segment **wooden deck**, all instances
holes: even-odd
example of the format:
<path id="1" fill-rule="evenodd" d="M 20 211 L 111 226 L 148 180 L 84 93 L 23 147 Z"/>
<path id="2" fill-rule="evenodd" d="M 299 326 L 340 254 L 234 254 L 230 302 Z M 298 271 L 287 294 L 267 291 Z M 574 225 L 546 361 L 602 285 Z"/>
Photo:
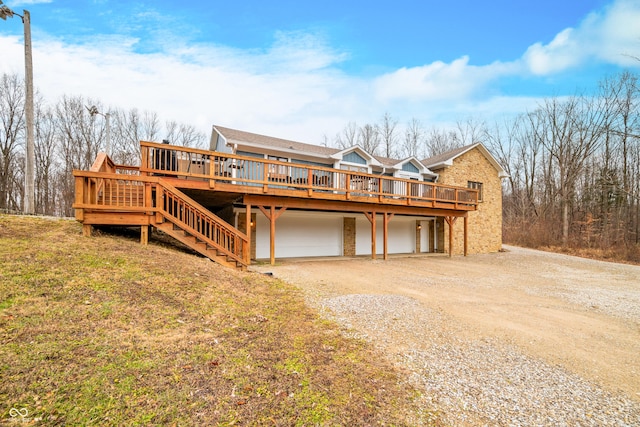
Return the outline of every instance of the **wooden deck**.
<path id="1" fill-rule="evenodd" d="M 381 205 L 408 206 L 452 210 L 462 212 L 476 210 L 478 202 L 478 190 L 384 176 L 344 171 L 324 167 L 278 161 L 167 145 L 141 141 L 141 173 L 182 179 L 189 181 L 175 185 L 184 188 L 205 189 L 242 194 L 255 194 L 310 199 L 357 202 Z"/>
<path id="2" fill-rule="evenodd" d="M 251 207 L 256 207 L 269 219 L 271 227 L 271 261 L 274 262 L 275 221 L 287 208 L 363 213 L 372 224 L 372 257 L 375 257 L 376 214 L 383 214 L 384 254 L 386 260 L 387 223 L 394 215 L 443 216 L 449 225 L 451 252 L 453 223 L 460 217 L 464 217 L 466 250 L 467 213 L 477 209 L 478 199 L 477 190 L 377 175 L 351 172 L 322 167 L 181 147 L 142 141 L 141 146 L 141 166 L 115 165 L 103 152 L 99 155 L 90 171 L 73 171 L 76 182 L 76 218 L 83 223 L 85 232 L 89 233 L 92 225 L 129 225 L 142 226 L 142 241 L 147 242 L 149 226 L 155 227 L 221 264 L 245 269 L 250 263 L 250 237 L 215 215 L 210 211 L 237 202 L 247 207 L 246 225 L 250 222 Z"/>

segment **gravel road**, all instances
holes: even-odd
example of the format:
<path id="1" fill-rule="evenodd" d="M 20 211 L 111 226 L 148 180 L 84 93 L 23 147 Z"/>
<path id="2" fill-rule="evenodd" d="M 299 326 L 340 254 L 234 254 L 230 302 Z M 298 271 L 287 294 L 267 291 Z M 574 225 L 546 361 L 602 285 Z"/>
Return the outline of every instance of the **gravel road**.
<path id="1" fill-rule="evenodd" d="M 437 255 L 393 258 L 387 261 L 364 259 L 284 261 L 275 266 L 263 265 L 252 267 L 255 271 L 268 272 L 302 288 L 309 303 L 345 327 L 345 333 L 368 339 L 407 374 L 407 380 L 423 392 L 425 408 L 437 409 L 448 426 L 640 426 L 640 267 L 602 262 L 514 247 L 505 246 L 506 252 L 453 258 Z"/>

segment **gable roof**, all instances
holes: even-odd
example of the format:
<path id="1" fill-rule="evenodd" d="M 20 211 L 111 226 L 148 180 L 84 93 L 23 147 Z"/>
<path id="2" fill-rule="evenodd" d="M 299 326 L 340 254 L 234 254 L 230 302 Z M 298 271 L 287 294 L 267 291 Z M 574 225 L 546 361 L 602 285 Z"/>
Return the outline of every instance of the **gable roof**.
<path id="1" fill-rule="evenodd" d="M 268 136 L 262 135 L 214 125 L 212 130 L 224 138 L 227 144 L 231 145 L 236 144 L 249 147 L 258 148 L 302 155 L 313 156 L 328 159 L 334 159 L 342 154 L 354 151 L 365 154 L 365 156 L 371 160 L 373 165 L 391 169 L 398 169 L 408 160 L 413 160 L 420 165 L 421 173 L 433 176 L 438 176 L 431 171 L 425 163 L 414 157 L 402 159 L 394 159 L 370 154 L 358 146 L 342 149 L 310 144 Z"/>
<path id="2" fill-rule="evenodd" d="M 334 159 L 338 160 L 342 159 L 344 155 L 350 153 L 355 152 L 357 153 L 366 160 L 368 160 L 370 164 L 378 166 L 383 166 L 376 157 L 370 154 L 360 147 L 356 145 L 339 151 L 330 156 Z"/>
<path id="3" fill-rule="evenodd" d="M 462 147 L 422 160 L 422 163 L 426 165 L 430 169 L 435 170 L 452 166 L 455 159 L 472 150 L 477 148 L 498 172 L 499 178 L 505 178 L 509 176 L 496 159 L 491 154 L 482 143 L 477 143 Z"/>
<path id="4" fill-rule="evenodd" d="M 247 132 L 218 126 L 213 126 L 214 130 L 224 137 L 229 145 L 236 143 L 243 145 L 262 148 L 270 148 L 277 149 L 281 151 L 320 155 L 323 157 L 328 157 L 340 151 L 340 150 L 333 148 L 294 141 Z"/>

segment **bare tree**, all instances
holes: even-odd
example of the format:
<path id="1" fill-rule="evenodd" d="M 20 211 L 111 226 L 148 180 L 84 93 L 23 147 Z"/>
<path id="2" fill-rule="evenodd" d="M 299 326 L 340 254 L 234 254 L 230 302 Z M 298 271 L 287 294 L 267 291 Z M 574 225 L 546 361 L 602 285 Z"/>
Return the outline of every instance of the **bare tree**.
<path id="1" fill-rule="evenodd" d="M 189 147 L 203 148 L 205 139 L 205 135 L 197 130 L 194 126 L 185 124 L 179 124 L 174 121 L 168 121 L 165 125 L 167 132 L 167 140 L 174 144 Z"/>
<path id="2" fill-rule="evenodd" d="M 486 135 L 486 126 L 484 122 L 475 120 L 474 118 L 468 118 L 464 121 L 458 121 L 456 126 L 457 134 L 457 138 L 460 142 L 461 146 L 465 146 L 473 144 L 477 142 L 481 142 L 481 138 Z"/>
<path id="3" fill-rule="evenodd" d="M 562 225 L 562 243 L 566 246 L 569 240 L 570 212 L 575 193 L 577 183 L 588 159 L 601 145 L 603 136 L 610 120 L 610 102 L 605 98 L 598 98 L 572 97 L 567 100 L 549 99 L 541 106 L 541 118 L 545 121 L 544 134 L 536 129 L 536 136 L 550 153 L 558 175 L 558 194 L 561 207 Z"/>
<path id="4" fill-rule="evenodd" d="M 19 145 L 23 139 L 24 125 L 24 101 L 25 97 L 24 90 L 24 85 L 17 75 L 11 75 L 3 74 L 0 80 L 0 119 L 1 123 L 0 132 L 0 209 L 7 209 L 18 210 L 16 201 L 23 197 L 17 197 L 15 193 L 16 174 Z"/>
<path id="5" fill-rule="evenodd" d="M 406 127 L 404 140 L 402 145 L 404 157 L 408 157 L 413 156 L 417 157 L 421 156 L 424 157 L 422 152 L 424 141 L 424 130 L 420 121 L 414 117 L 409 122 Z"/>
<path id="6" fill-rule="evenodd" d="M 65 208 L 62 214 L 66 216 L 71 216 L 73 212 L 71 206 L 73 202 L 75 188 L 72 173 L 73 169 L 89 169 L 97 156 L 100 146 L 99 141 L 94 134 L 94 120 L 86 110 L 86 105 L 97 105 L 92 100 L 79 97 L 63 96 L 57 104 L 55 108 L 58 135 L 60 142 L 60 149 L 59 154 L 61 161 L 61 169 L 62 177 L 59 182 L 59 189 Z"/>
<path id="7" fill-rule="evenodd" d="M 35 149 L 36 171 L 36 211 L 48 215 L 56 215 L 56 198 L 57 192 L 53 185 L 54 183 L 56 143 L 56 126 L 55 113 L 50 107 L 46 105 L 41 97 L 37 98 L 35 112 Z"/>
<path id="8" fill-rule="evenodd" d="M 432 157 L 463 146 L 463 144 L 456 132 L 432 128 L 427 134 L 425 140 L 427 157 Z"/>
<path id="9" fill-rule="evenodd" d="M 112 115 L 114 118 L 115 128 L 111 135 L 115 135 L 115 141 L 113 141 L 114 151 L 113 155 L 114 159 L 117 163 L 136 164 L 140 161 L 140 141 L 158 141 L 160 133 L 160 122 L 157 113 L 146 111 L 142 113 L 135 108 L 128 111 L 120 110 L 116 110 Z"/>
<path id="10" fill-rule="evenodd" d="M 388 158 L 393 158 L 397 157 L 397 140 L 396 129 L 398 122 L 386 111 L 380 123 L 377 127 L 377 131 L 384 151 L 383 155 Z"/>
<path id="11" fill-rule="evenodd" d="M 375 125 L 368 124 L 364 124 L 358 131 L 357 145 L 361 147 L 365 151 L 373 155 L 378 155 L 378 152 L 380 144 L 380 135 Z"/>
<path id="12" fill-rule="evenodd" d="M 344 128 L 341 133 L 337 134 L 334 140 L 335 145 L 339 148 L 342 149 L 348 148 L 357 145 L 358 128 L 356 122 L 349 122 Z"/>

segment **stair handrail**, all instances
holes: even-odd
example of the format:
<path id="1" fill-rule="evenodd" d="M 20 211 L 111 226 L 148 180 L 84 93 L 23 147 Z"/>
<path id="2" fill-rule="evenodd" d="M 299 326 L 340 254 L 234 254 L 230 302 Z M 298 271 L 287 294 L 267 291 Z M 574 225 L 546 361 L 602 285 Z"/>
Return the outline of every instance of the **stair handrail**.
<path id="1" fill-rule="evenodd" d="M 242 246 L 242 249 L 239 254 L 222 245 L 199 231 L 166 210 L 163 203 L 157 202 L 155 208 L 156 212 L 160 213 L 167 219 L 186 229 L 189 233 L 202 240 L 221 251 L 226 255 L 245 266 L 249 264 L 244 250 L 249 243 L 249 237 L 244 233 L 233 227 L 216 215 L 175 187 L 161 178 L 157 178 L 159 187 L 180 199 L 186 204 L 194 208 L 201 214 L 217 226 L 222 228 L 228 232 L 228 234 L 239 240 Z M 159 197 L 157 192 L 156 197 Z"/>
<path id="2" fill-rule="evenodd" d="M 74 177 L 89 180 L 99 178 L 103 180 L 118 180 L 133 181 L 151 184 L 156 187 L 157 196 L 160 188 L 172 194 L 172 196 L 178 198 L 187 205 L 192 207 L 214 224 L 239 241 L 242 247 L 241 256 L 228 248 L 212 239 L 175 217 L 165 210 L 162 203 L 156 203 L 156 206 L 146 206 L 126 209 L 133 211 L 143 210 L 152 214 L 160 214 L 172 222 L 176 221 L 190 233 L 199 239 L 204 241 L 244 266 L 249 264 L 249 254 L 245 249 L 249 243 L 248 236 L 232 226 L 178 189 L 160 177 L 156 177 L 140 175 L 127 175 L 103 172 L 75 170 L 73 172 Z M 77 209 L 85 209 L 100 208 L 97 202 L 93 203 L 83 199 L 79 202 L 77 197 L 73 207 Z M 122 210 L 123 207 L 116 207 Z"/>

